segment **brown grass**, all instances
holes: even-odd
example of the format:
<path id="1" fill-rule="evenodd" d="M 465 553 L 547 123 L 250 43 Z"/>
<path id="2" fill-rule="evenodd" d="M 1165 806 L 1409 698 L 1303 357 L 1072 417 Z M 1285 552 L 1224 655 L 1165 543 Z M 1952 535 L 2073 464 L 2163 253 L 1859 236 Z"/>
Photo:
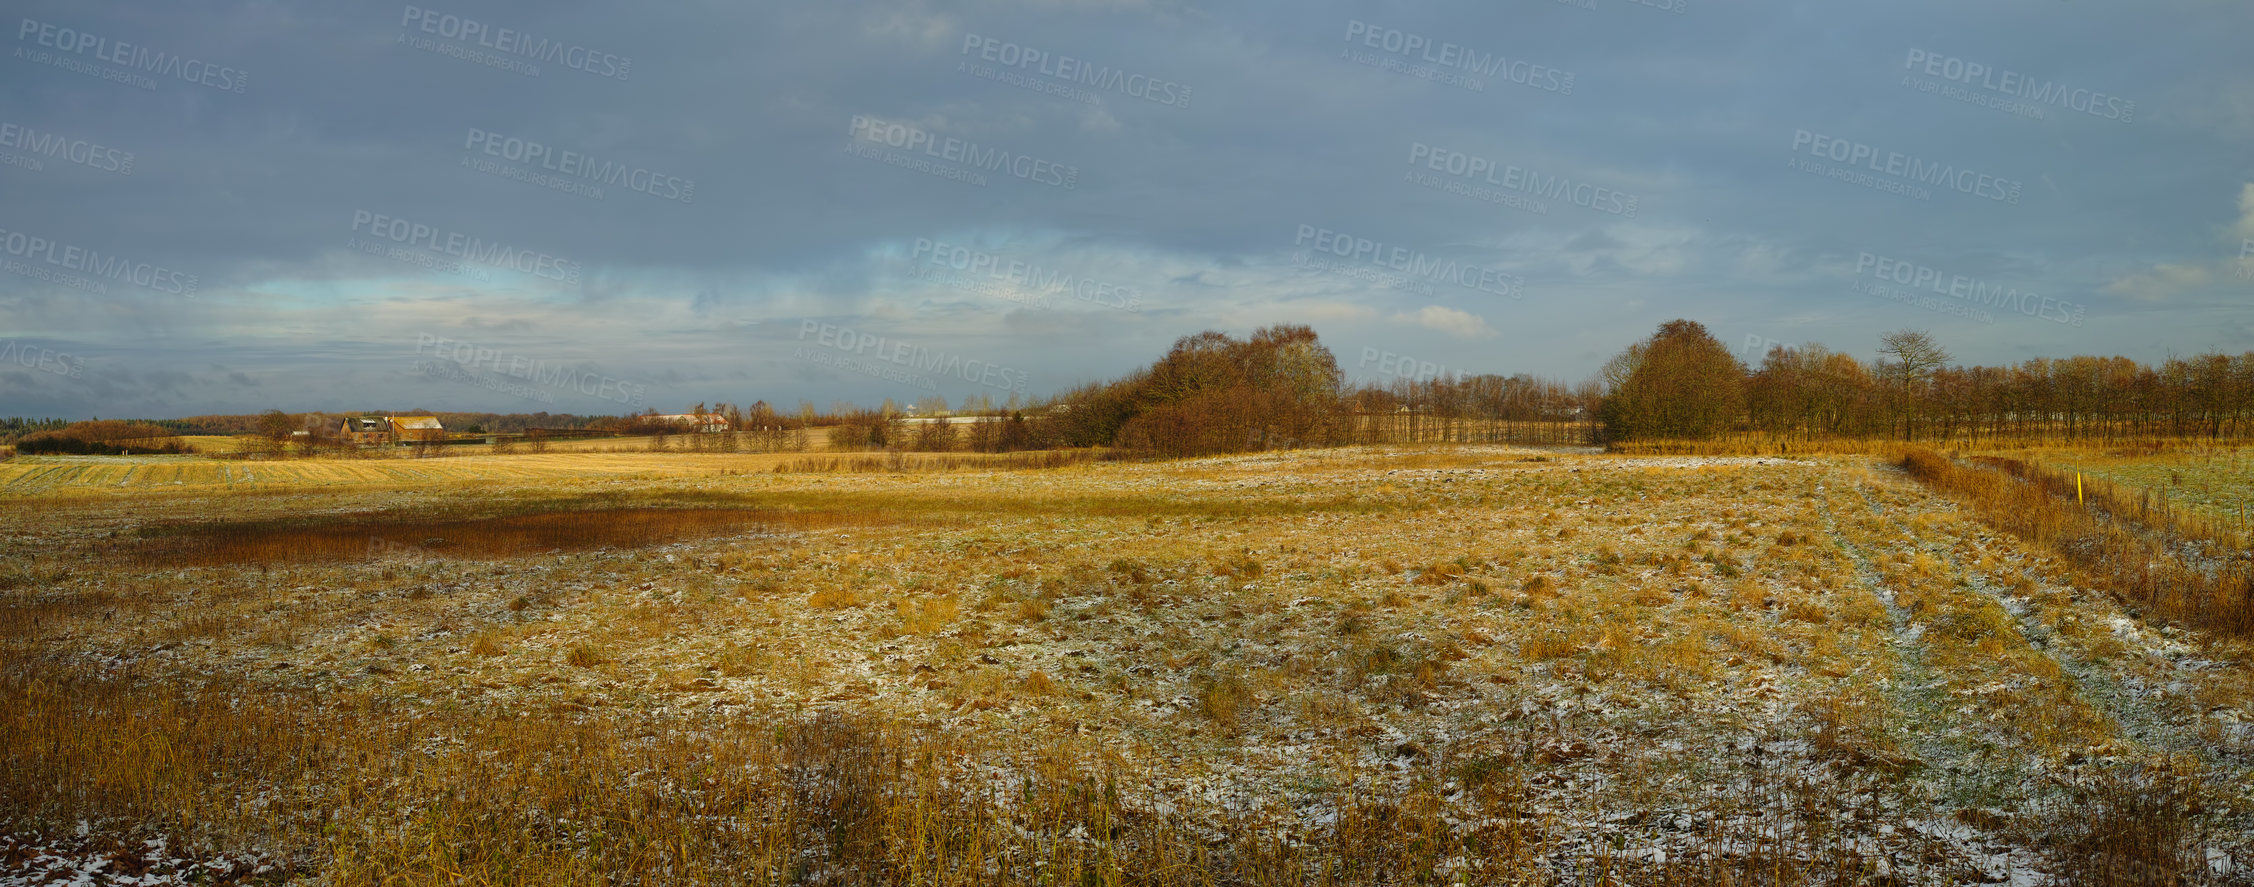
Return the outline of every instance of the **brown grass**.
<path id="1" fill-rule="evenodd" d="M 934 633 L 942 629 L 955 619 L 959 612 L 959 603 L 953 595 L 898 600 L 894 603 L 904 633 L 917 635 Z"/>
<path id="2" fill-rule="evenodd" d="M 1196 697 L 1200 711 L 1226 732 L 1238 729 L 1240 719 L 1253 704 L 1251 690 L 1241 676 L 1233 672 L 1209 676 L 1198 681 Z"/>
<path id="3" fill-rule="evenodd" d="M 507 651 L 506 634 L 498 630 L 489 630 L 478 634 L 473 638 L 470 650 L 473 655 L 485 657 L 502 655 Z"/>
<path id="4" fill-rule="evenodd" d="M 578 643 L 571 646 L 566 652 L 565 661 L 570 666 L 582 668 L 590 668 L 607 664 L 611 659 L 607 652 L 596 646 L 585 643 Z"/>
<path id="5" fill-rule="evenodd" d="M 1807 438 L 1759 433 L 1734 433 L 1710 440 L 1636 440 L 1611 442 L 1605 449 L 1609 453 L 1645 456 L 1770 456 L 1873 455 L 1891 459 L 1900 457 L 1911 445 L 1899 441 L 1867 438 Z"/>
<path id="6" fill-rule="evenodd" d="M 196 525 L 43 553 L 0 576 L 0 831 L 67 832 L 81 816 L 219 847 L 271 848 L 331 883 L 1260 884 L 1946 884 L 1970 879 L 1902 825 L 1953 814 L 2018 849 L 2104 855 L 2113 832 L 2165 836 L 2167 824 L 2127 806 L 2082 830 L 2043 831 L 2052 782 L 2029 797 L 1923 800 L 1940 769 L 1919 766 L 1926 739 L 1960 731 L 2012 760 L 2090 761 L 2113 732 L 2013 622 L 2083 615 L 2103 641 L 2108 604 L 2067 594 L 2051 559 L 1991 535 L 1897 479 L 1837 477 L 1836 465 L 1651 471 L 1607 456 L 1568 455 L 1564 464 L 1457 477 L 1482 504 L 1448 504 L 1450 521 L 1386 528 L 1388 514 L 1431 514 L 1437 501 L 1421 487 L 1323 483 L 1288 492 L 1220 485 L 1270 469 L 1225 463 L 1103 467 L 1038 478 L 734 477 L 611 500 L 517 500 L 454 486 L 448 514 L 318 517 L 316 527 L 433 526 L 650 502 L 910 525 L 915 532 L 825 533 L 703 543 L 668 557 L 569 556 L 507 565 L 458 563 L 199 571 L 184 582 L 102 559 L 196 536 Z M 1745 737 L 1808 741 L 1769 759 L 1731 746 L 1744 712 L 1783 698 L 1789 715 Z M 366 501 L 341 496 L 311 503 L 226 500 L 236 514 L 321 513 Z M 1912 686 L 1882 589 L 1926 639 Z M 2041 607 L 2016 618 L 1987 597 L 2015 572 Z M 1930 720 L 1907 713 L 1925 688 L 1952 700 Z M 1495 454 L 1467 451 L 1433 463 L 1488 466 Z M 1667 842 L 1666 863 L 1636 855 L 1644 840 Z M 428 536 L 409 530 L 378 537 L 419 548 Z M 129 532 L 147 513 L 87 526 Z M 292 525 L 234 523 L 237 534 Z"/>
<path id="7" fill-rule="evenodd" d="M 2212 838 L 2197 825 L 2194 817 L 2203 803 L 2196 774 L 2170 766 L 2113 766 L 2075 787 L 2070 803 L 2062 804 L 2046 818 L 2048 849 L 2060 877 L 2057 883 L 2074 887 L 2175 887 L 2218 883 L 2207 870 L 2201 847 Z"/>
<path id="8" fill-rule="evenodd" d="M 356 695 L 322 708 L 268 695 L 52 676 L 0 678 L 0 743 L 12 750 L 0 770 L 0 825 L 57 831 L 82 818 L 266 849 L 340 887 L 404 884 L 798 883 L 964 885 L 1572 884 L 1543 865 L 1568 865 L 1598 883 L 1693 885 L 1867 883 L 1876 860 L 1851 849 L 1858 833 L 1842 827 L 1836 788 L 1775 779 L 1756 767 L 1727 812 L 1753 840 L 1713 833 L 1712 844 L 1743 849 L 1703 860 L 1635 861 L 1606 848 L 1568 849 L 1571 836 L 1530 809 L 1529 762 L 1583 754 L 1524 733 L 1517 744 L 1461 756 L 1411 740 L 1390 750 L 1427 774 L 1396 790 L 1347 783 L 1308 789 L 1324 820 L 1311 822 L 1280 806 L 1218 808 L 1213 801 L 1155 793 L 1093 746 L 985 740 L 852 717 L 730 719 L 727 723 L 433 713 Z M 1241 687 L 1218 679 L 1207 694 L 1215 720 L 1242 716 Z M 1469 820 L 1443 816 L 1450 795 L 1471 806 Z M 978 763 L 992 761 L 1008 771 L 997 781 Z"/>
<path id="9" fill-rule="evenodd" d="M 1474 857 L 1471 883 L 1514 883 L 1528 871 L 1544 835 L 1511 793 L 1483 791 L 1485 826 L 1452 827 L 1442 819 L 1439 783 L 1384 796 L 1341 785 L 1322 801 L 1339 814 L 1330 825 L 1279 824 L 1278 811 L 1179 809 L 1200 802 L 1171 798 L 1174 816 L 1154 813 L 1155 797 L 1087 749 L 1053 745 L 1027 748 L 1005 785 L 970 779 L 957 763 L 991 751 L 990 744 L 844 717 L 712 725 L 421 714 L 362 696 L 327 710 L 254 694 L 207 694 L 132 682 L 0 678 L 0 743 L 12 750 L 0 770 L 0 817 L 12 829 L 118 816 L 141 827 L 271 848 L 343 885 L 413 884 L 808 883 L 943 885 L 1377 883 L 1424 881 L 1449 857 Z M 282 803 L 240 804 L 243 790 Z"/>
<path id="10" fill-rule="evenodd" d="M 2145 527 L 2167 532 L 2183 539 L 2209 543 L 2221 549 L 2245 551 L 2254 540 L 2240 521 L 2225 519 L 2215 512 L 2187 506 L 2151 489 L 2128 488 L 2104 478 L 2053 469 L 2032 462 L 2012 458 L 1984 456 L 1977 459 L 2019 479 L 2037 485 L 2063 500 L 2077 498 L 2108 513 Z M 2180 478 L 2181 472 L 2170 472 Z"/>
<path id="11" fill-rule="evenodd" d="M 395 556 L 495 559 L 558 551 L 637 547 L 758 530 L 855 526 L 890 522 L 870 512 L 745 508 L 594 508 L 463 519 L 419 520 L 411 514 L 389 513 L 307 526 L 295 521 L 221 522 L 171 525 L 147 530 L 134 556 L 143 564 L 154 566 L 196 566 L 335 562 Z"/>
<path id="12" fill-rule="evenodd" d="M 2203 564 L 2184 554 L 2186 539 L 2173 524 L 2143 524 L 2136 512 L 2113 500 L 2098 500 L 2084 506 L 2075 502 L 2072 477 L 2012 460 L 1985 459 L 1992 467 L 1971 467 L 1929 450 L 1913 450 L 1903 459 L 1903 467 L 1926 485 L 1969 501 L 1983 519 L 2029 541 L 2056 550 L 2099 579 L 2124 600 L 2172 622 L 2228 636 L 2254 636 L 2254 563 L 2241 556 Z"/>
<path id="13" fill-rule="evenodd" d="M 911 453 L 901 452 L 839 457 L 803 457 L 777 463 L 772 470 L 779 474 L 802 473 L 895 473 L 985 470 L 1044 470 L 1091 463 L 1099 460 L 1103 454 L 1090 450 L 1046 450 L 995 454 L 975 453 Z"/>
<path id="14" fill-rule="evenodd" d="M 1815 436 L 1739 430 L 1703 440 L 1663 439 L 1613 441 L 1606 445 L 1607 452 L 1627 455 L 1768 456 L 1873 455 L 1893 461 L 1913 450 L 1940 446 L 1989 451 L 2043 449 L 2151 457 L 2165 453 L 2210 448 L 2219 441 L 2206 437 L 2154 437 L 2114 440 L 2038 434 L 1989 435 L 1978 438 L 1941 439 L 1924 435 L 1910 441 L 1887 437 Z"/>

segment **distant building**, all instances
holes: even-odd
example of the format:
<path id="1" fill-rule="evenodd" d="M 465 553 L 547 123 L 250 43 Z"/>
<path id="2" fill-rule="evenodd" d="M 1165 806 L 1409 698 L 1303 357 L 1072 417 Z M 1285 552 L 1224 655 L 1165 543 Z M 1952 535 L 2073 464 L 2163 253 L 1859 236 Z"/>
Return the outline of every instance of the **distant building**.
<path id="1" fill-rule="evenodd" d="M 391 425 L 386 419 L 379 417 L 356 417 L 344 419 L 339 431 L 339 439 L 352 445 L 371 446 L 389 443 L 391 439 Z"/>
<path id="2" fill-rule="evenodd" d="M 422 441 L 436 442 L 445 440 L 445 431 L 438 419 L 434 417 L 391 417 L 389 421 L 394 441 L 401 444 Z"/>
<path id="3" fill-rule="evenodd" d="M 362 446 L 375 446 L 410 443 L 420 441 L 444 441 L 446 432 L 439 420 L 434 417 L 411 417 L 355 417 L 344 419 L 339 430 L 339 439 L 347 443 Z"/>
<path id="4" fill-rule="evenodd" d="M 731 426 L 727 418 L 721 415 L 709 414 L 684 414 L 658 415 L 650 417 L 656 421 L 681 426 L 682 430 L 695 433 L 717 433 L 731 430 Z"/>

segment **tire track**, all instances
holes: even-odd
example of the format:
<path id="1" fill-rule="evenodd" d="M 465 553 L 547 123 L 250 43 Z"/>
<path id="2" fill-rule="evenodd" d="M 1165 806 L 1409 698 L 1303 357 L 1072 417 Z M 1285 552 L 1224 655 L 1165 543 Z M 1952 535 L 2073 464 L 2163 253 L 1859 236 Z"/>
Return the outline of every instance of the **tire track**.
<path id="1" fill-rule="evenodd" d="M 2181 726 L 2155 703 L 2148 691 L 2153 682 L 2112 664 L 2075 655 L 2039 617 L 2042 609 L 2032 601 L 2009 594 L 1992 573 L 1965 564 L 1954 548 L 1928 539 L 1885 511 L 1860 484 L 1856 488 L 1872 511 L 1917 545 L 1919 550 L 1939 559 L 1957 574 L 1966 577 L 1968 586 L 2012 616 L 2020 641 L 2057 664 L 2074 682 L 2077 695 L 2106 715 L 2113 725 L 2115 734 L 2142 749 L 2195 757 L 2205 766 L 2225 769 L 2241 780 L 2254 771 L 2254 757 L 2244 740 L 2219 747 Z M 2169 658 L 2163 686 L 2182 686 L 2189 670 L 2181 661 Z M 1976 540 L 1965 540 L 1985 554 L 1987 546 Z M 2132 622 L 2138 630 L 2150 630 Z"/>
<path id="2" fill-rule="evenodd" d="M 1937 725 L 1948 723 L 1950 712 L 1945 679 L 1939 678 L 1927 664 L 1923 625 L 1916 625 L 1865 551 L 1840 531 L 1831 496 L 1824 482 L 1817 483 L 1815 501 L 1826 532 L 1834 546 L 1852 561 L 1857 584 L 1883 604 L 1889 618 L 1894 662 L 1884 684 L 1888 701 L 1909 723 Z M 1971 751 L 1965 743 L 1945 741 L 1943 731 L 1934 729 L 1910 730 L 1907 743 L 1920 763 L 1950 771 Z"/>
<path id="3" fill-rule="evenodd" d="M 1886 730 L 1920 765 L 1904 777 L 1906 795 L 1924 811 L 1916 816 L 1904 811 L 1909 830 L 1950 849 L 1947 854 L 1966 869 L 1949 883 L 2017 881 L 2020 875 L 2040 871 L 2040 854 L 1966 818 L 1966 814 L 2029 804 L 2028 791 L 2040 784 L 2021 756 L 1999 757 L 1996 748 L 1981 739 L 1948 689 L 1949 681 L 1928 660 L 1927 626 L 1914 616 L 1863 547 L 1841 530 L 1832 492 L 1820 481 L 1813 500 L 1833 545 L 1851 561 L 1856 583 L 1880 602 L 1888 615 L 1894 661 L 1884 683 L 1884 696 L 1893 711 Z"/>

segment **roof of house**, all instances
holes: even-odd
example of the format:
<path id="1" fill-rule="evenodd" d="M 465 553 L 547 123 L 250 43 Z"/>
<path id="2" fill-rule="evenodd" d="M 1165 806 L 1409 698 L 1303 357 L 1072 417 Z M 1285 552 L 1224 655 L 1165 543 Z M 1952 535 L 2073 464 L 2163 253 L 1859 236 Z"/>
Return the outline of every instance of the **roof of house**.
<path id="1" fill-rule="evenodd" d="M 729 420 L 725 417 L 717 414 L 694 415 L 690 414 L 673 414 L 652 416 L 655 421 L 701 429 L 723 429 L 731 427 Z"/>
<path id="2" fill-rule="evenodd" d="M 390 421 L 396 428 L 404 430 L 444 430 L 437 417 L 391 417 Z"/>
<path id="3" fill-rule="evenodd" d="M 360 417 L 358 418 L 345 418 L 344 423 L 348 431 L 359 432 L 380 432 L 388 429 L 384 419 L 372 417 Z"/>

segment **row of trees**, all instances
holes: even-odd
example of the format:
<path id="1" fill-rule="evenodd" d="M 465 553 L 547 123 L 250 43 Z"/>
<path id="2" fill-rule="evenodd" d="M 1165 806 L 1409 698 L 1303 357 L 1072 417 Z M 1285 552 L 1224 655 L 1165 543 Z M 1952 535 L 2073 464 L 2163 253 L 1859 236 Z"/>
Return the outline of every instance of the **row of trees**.
<path id="1" fill-rule="evenodd" d="M 39 419 L 20 417 L 0 417 L 0 444 L 10 444 L 27 435 L 42 431 L 58 430 L 72 424 L 66 419 Z"/>
<path id="2" fill-rule="evenodd" d="M 823 429 L 832 448 L 999 452 L 1062 447 L 1110 447 L 1168 457 L 1361 442 L 1519 440 L 1578 442 L 1588 439 L 1594 392 L 1525 376 L 1425 379 L 1347 389 L 1335 356 L 1306 325 L 1261 328 L 1243 340 L 1212 330 L 1183 338 L 1151 366 L 1114 381 L 1084 385 L 1040 405 L 996 407 L 986 396 L 973 394 L 954 410 L 936 396 L 917 403 L 909 416 L 889 401 L 875 411 L 839 403 L 823 414 L 806 401 L 787 414 L 762 401 L 747 406 L 697 403 L 686 415 L 724 420 L 687 422 L 663 418 L 655 411 L 581 421 L 590 433 L 648 436 L 653 449 L 790 452 L 809 449 L 814 430 Z M 307 446 L 317 450 L 332 439 L 342 414 L 269 412 L 256 417 L 200 417 L 181 424 L 256 436 L 282 452 L 297 430 L 309 431 Z M 507 429 L 520 424 L 484 414 L 439 414 L 449 428 L 478 434 L 494 428 L 497 450 L 519 446 Z M 475 415 L 492 423 L 459 421 Z"/>
<path id="3" fill-rule="evenodd" d="M 955 422 L 944 400 L 926 399 L 908 417 L 889 402 L 875 411 L 840 403 L 824 414 L 807 401 L 787 413 L 766 403 L 697 405 L 688 414 L 723 418 L 727 431 L 705 433 L 650 411 L 618 417 L 549 416 L 595 433 L 650 436 L 654 447 L 718 451 L 790 452 L 810 449 L 815 430 L 825 428 L 831 448 L 993 452 L 1060 447 L 1111 447 L 1169 457 L 1341 444 L 1425 441 L 1559 443 L 1647 439 L 1703 439 L 1741 430 L 1796 437 L 1889 437 L 1976 441 L 2001 437 L 2100 439 L 2161 436 L 2254 437 L 2254 353 L 2175 358 L 2151 367 L 2123 357 L 2038 358 L 2010 367 L 1957 366 L 1931 335 L 1909 330 L 1886 334 L 1872 363 L 1816 345 L 1774 349 L 1750 369 L 1698 323 L 1678 318 L 1610 360 L 1596 378 L 1576 385 L 1524 375 L 1451 376 L 1348 388 L 1334 356 L 1309 327 L 1279 324 L 1240 339 L 1213 330 L 1182 338 L 1159 360 L 1118 380 L 1084 385 L 1037 406 L 997 408 L 983 396 L 966 399 Z M 139 428 L 134 438 L 167 434 L 185 424 L 241 426 L 281 447 L 294 430 L 309 429 L 315 442 L 332 434 L 342 414 L 268 412 L 258 417 L 204 417 Z M 100 441 L 52 428 L 23 437 L 46 447 L 85 447 Z M 503 435 L 547 414 L 514 414 L 489 426 L 469 421 L 466 431 Z M 28 428 L 40 420 L 13 420 L 12 428 Z"/>
<path id="4" fill-rule="evenodd" d="M 1498 442 L 1544 444 L 1586 444 L 1595 439 L 1594 417 L 1603 392 L 1593 381 L 1577 385 L 1525 375 L 1480 375 L 1395 380 L 1387 385 L 1367 385 L 1348 392 L 1345 399 L 1362 441 L 1370 443 L 1437 441 L 1446 442 Z"/>
<path id="5" fill-rule="evenodd" d="M 1029 419 L 1023 411 L 966 416 L 960 422 L 945 414 L 910 418 L 899 413 L 887 413 L 881 410 L 855 410 L 842 413 L 828 434 L 832 450 L 900 449 L 924 452 L 972 451 L 990 453 L 1042 449 L 1052 444 L 1045 424 Z"/>
<path id="6" fill-rule="evenodd" d="M 1354 443 L 1439 441 L 1582 444 L 1594 440 L 1593 414 L 1601 392 L 1594 384 L 1573 385 L 1525 375 L 1446 376 L 1346 387 L 1334 355 L 1308 326 L 1278 326 L 1258 330 L 1242 341 L 1213 331 L 1182 338 L 1158 362 L 1119 381 L 1086 386 L 1063 395 L 1046 413 L 1032 437 L 1059 446 L 1106 446 L 1167 457 Z"/>
<path id="7" fill-rule="evenodd" d="M 27 455 L 55 454 L 70 455 L 115 455 L 133 453 L 184 453 L 189 451 L 182 441 L 167 429 L 153 423 L 96 419 L 33 432 L 20 437 L 15 444 L 16 452 Z"/>
<path id="8" fill-rule="evenodd" d="M 565 430 L 584 430 L 615 417 L 545 412 L 509 413 L 416 410 L 370 410 L 351 412 L 323 411 L 284 414 L 293 418 L 292 430 L 306 430 L 316 435 L 333 434 L 342 420 L 347 417 L 392 415 L 437 417 L 446 428 L 498 433 L 523 433 L 532 429 Z M 218 414 L 169 419 L 146 420 L 183 435 L 233 436 L 268 433 L 269 415 L 279 411 L 269 410 L 258 414 Z"/>
<path id="9" fill-rule="evenodd" d="M 606 434 L 650 437 L 652 449 L 672 449 L 677 442 L 681 449 L 709 452 L 801 452 L 810 448 L 810 430 L 822 422 L 810 402 L 802 402 L 794 414 L 787 415 L 761 399 L 747 407 L 723 402 L 713 404 L 699 403 L 682 415 L 711 418 L 686 424 L 660 416 L 655 410 L 594 422 L 591 429 Z M 724 430 L 707 429 L 706 425 L 721 426 Z"/>
<path id="10" fill-rule="evenodd" d="M 920 416 L 909 418 L 887 405 L 879 410 L 842 409 L 809 421 L 829 425 L 832 448 L 996 452 L 1064 447 L 1107 447 L 1154 456 L 1175 457 L 1342 444 L 1422 441 L 1584 443 L 1594 440 L 1594 411 L 1602 393 L 1593 383 L 1578 386 L 1522 375 L 1425 378 L 1347 388 L 1335 356 L 1309 327 L 1282 325 L 1259 329 L 1243 340 L 1214 330 L 1181 338 L 1155 363 L 1114 381 L 1086 384 L 1028 409 L 992 409 L 990 403 L 966 402 L 953 423 L 944 418 L 945 402 L 918 403 Z"/>
<path id="11" fill-rule="evenodd" d="M 1959 366 L 1939 343 L 1923 331 L 1905 330 L 1883 335 L 1876 360 L 1868 363 L 1818 345 L 1771 349 L 1758 368 L 1747 368 L 1697 322 L 1676 319 L 1616 357 L 1604 368 L 1601 416 L 1610 439 L 1706 438 L 1737 429 L 1800 437 L 1887 437 L 1972 442 L 2002 438 L 2058 438 L 2081 440 L 2164 437 L 2243 438 L 2254 435 L 2254 353 L 2173 358 L 2155 367 L 2123 357 L 2036 358 L 2008 367 Z"/>

